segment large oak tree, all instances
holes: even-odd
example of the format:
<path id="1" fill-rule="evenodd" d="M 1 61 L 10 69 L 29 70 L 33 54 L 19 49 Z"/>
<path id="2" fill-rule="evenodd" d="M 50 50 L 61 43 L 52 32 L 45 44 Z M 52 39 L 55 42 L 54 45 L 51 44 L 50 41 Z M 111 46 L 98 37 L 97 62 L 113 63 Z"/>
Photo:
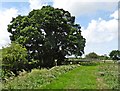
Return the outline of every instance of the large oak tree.
<path id="1" fill-rule="evenodd" d="M 38 64 L 41 66 L 48 67 L 50 67 L 54 65 L 54 60 L 57 59 L 58 64 L 61 64 L 62 61 L 64 61 L 66 55 L 72 55 L 81 56 L 84 52 L 85 43 L 85 39 L 81 34 L 81 28 L 79 24 L 75 24 L 75 17 L 70 14 L 69 12 L 62 9 L 54 8 L 50 6 L 43 6 L 42 9 L 34 10 L 30 12 L 27 16 L 22 16 L 20 15 L 15 18 L 14 17 L 8 26 L 8 32 L 12 33 L 11 34 L 10 38 L 11 40 L 19 43 L 26 47 L 27 51 L 28 49 L 29 58 L 29 62 L 31 59 L 35 59 L 40 60 Z"/>

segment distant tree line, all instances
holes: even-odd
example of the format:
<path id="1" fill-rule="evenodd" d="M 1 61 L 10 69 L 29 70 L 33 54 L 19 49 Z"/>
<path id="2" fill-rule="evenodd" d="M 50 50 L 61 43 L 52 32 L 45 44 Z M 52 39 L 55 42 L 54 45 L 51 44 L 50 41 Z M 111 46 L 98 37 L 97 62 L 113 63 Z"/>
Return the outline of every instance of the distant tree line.
<path id="1" fill-rule="evenodd" d="M 118 50 L 112 50 L 107 57 L 107 55 L 99 55 L 94 52 L 92 52 L 86 55 L 85 58 L 92 59 L 106 60 L 120 60 L 120 51 Z"/>

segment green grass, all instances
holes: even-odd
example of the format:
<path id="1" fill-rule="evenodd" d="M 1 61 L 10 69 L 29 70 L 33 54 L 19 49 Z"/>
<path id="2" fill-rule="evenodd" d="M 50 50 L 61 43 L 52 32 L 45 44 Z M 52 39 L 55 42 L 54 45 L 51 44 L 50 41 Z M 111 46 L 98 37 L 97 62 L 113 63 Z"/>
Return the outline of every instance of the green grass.
<path id="1" fill-rule="evenodd" d="M 56 79 L 50 84 L 49 84 L 42 86 L 42 89 L 119 89 L 118 74 L 119 74 L 118 69 L 118 64 L 115 64 L 111 62 L 107 62 L 105 63 L 98 63 L 98 65 L 92 65 L 80 66 L 80 67 L 73 70 L 62 75 L 57 79 Z"/>
<path id="2" fill-rule="evenodd" d="M 98 66 L 81 66 L 73 70 L 62 75 L 57 79 L 55 80 L 50 84 L 43 86 L 42 89 L 95 89 L 97 88 L 96 77 L 96 73 L 95 75 L 96 71 L 96 67 Z"/>
<path id="3" fill-rule="evenodd" d="M 119 86 L 118 81 L 118 73 L 119 75 L 118 68 L 118 64 L 110 62 L 105 62 L 107 63 L 99 63 L 85 64 L 85 63 L 79 66 L 80 65 L 66 65 L 54 67 L 49 70 L 45 69 L 40 70 L 38 69 L 31 70 L 33 71 L 29 73 L 24 73 L 24 74 L 14 78 L 15 79 L 10 80 L 10 78 L 7 82 L 3 83 L 3 88 L 6 89 L 118 89 Z"/>
<path id="4" fill-rule="evenodd" d="M 65 65 L 61 66 L 58 66 L 54 67 L 49 70 L 45 69 L 39 70 L 41 69 L 35 69 L 31 71 L 33 72 L 29 73 L 24 73 L 23 75 L 13 78 L 12 80 L 8 79 L 8 81 L 3 83 L 3 89 L 37 89 L 41 87 L 42 85 L 46 84 L 50 84 L 53 80 L 58 78 L 60 75 L 65 73 L 79 66 L 80 65 Z"/>

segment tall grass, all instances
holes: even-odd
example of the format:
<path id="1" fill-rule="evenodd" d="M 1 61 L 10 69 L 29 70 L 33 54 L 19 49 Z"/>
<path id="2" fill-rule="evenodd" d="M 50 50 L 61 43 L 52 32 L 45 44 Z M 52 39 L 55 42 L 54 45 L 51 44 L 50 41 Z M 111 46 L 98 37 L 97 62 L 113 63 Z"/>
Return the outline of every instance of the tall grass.
<path id="1" fill-rule="evenodd" d="M 21 76 L 16 77 L 13 79 L 3 83 L 3 89 L 37 89 L 41 87 L 42 85 L 46 84 L 50 84 L 53 80 L 58 78 L 60 75 L 65 73 L 79 66 L 80 65 L 71 65 L 67 66 L 69 65 L 65 65 L 63 66 L 57 66 L 50 69 L 51 70 L 44 69 L 38 70 L 40 69 L 33 69 L 31 73 L 26 73 Z"/>
<path id="2" fill-rule="evenodd" d="M 99 67 L 99 72 L 101 73 L 102 71 L 102 75 L 98 75 L 101 76 L 99 77 L 103 79 L 105 84 L 107 85 L 107 89 L 120 89 L 119 87 L 119 83 L 118 79 L 119 81 L 118 77 L 119 73 L 118 68 L 119 65 L 116 63 L 111 62 L 107 62 L 105 63 L 101 63 L 101 65 Z"/>

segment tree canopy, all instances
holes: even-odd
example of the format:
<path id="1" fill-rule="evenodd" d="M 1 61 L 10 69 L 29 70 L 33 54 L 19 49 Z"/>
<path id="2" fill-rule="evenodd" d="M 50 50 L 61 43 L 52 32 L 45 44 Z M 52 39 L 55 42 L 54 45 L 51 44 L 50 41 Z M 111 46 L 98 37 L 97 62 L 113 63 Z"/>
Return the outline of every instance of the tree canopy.
<path id="1" fill-rule="evenodd" d="M 87 53 L 86 58 L 94 59 L 97 59 L 99 56 L 94 52 L 92 52 L 88 54 Z"/>
<path id="2" fill-rule="evenodd" d="M 111 59 L 116 60 L 120 60 L 120 51 L 118 50 L 112 50 L 109 55 Z"/>
<path id="3" fill-rule="evenodd" d="M 39 62 L 40 66 L 49 67 L 53 66 L 54 64 L 54 60 L 57 59 L 58 64 L 61 64 L 64 60 L 66 55 L 72 55 L 81 56 L 84 52 L 85 43 L 86 41 L 81 34 L 81 28 L 79 24 L 75 24 L 75 17 L 70 14 L 69 12 L 62 9 L 54 8 L 50 6 L 44 6 L 40 9 L 31 11 L 27 16 L 22 16 L 20 15 L 15 18 L 14 17 L 8 26 L 8 32 L 12 33 L 11 34 L 10 37 L 11 41 L 14 41 L 25 46 L 28 52 L 29 58 L 28 60 L 30 61 L 32 59 L 39 60 Z"/>

